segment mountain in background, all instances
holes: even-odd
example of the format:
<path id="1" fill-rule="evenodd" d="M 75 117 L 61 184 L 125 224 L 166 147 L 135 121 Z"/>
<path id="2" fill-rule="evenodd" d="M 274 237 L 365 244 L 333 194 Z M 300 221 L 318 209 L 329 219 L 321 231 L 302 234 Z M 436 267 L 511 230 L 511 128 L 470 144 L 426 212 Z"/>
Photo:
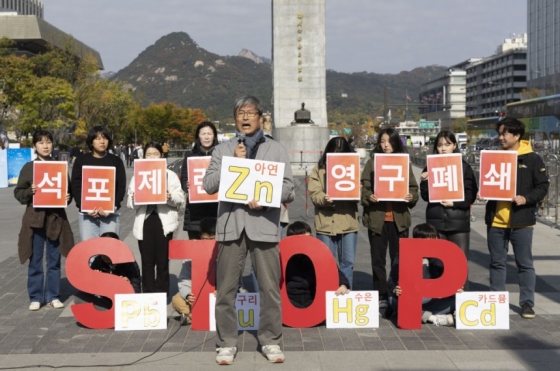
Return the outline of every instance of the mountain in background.
<path id="1" fill-rule="evenodd" d="M 210 120 L 232 121 L 232 104 L 237 97 L 247 94 L 258 96 L 263 103 L 265 111 L 272 111 L 272 66 L 269 59 L 258 56 L 249 50 L 243 49 L 238 56 L 221 56 L 208 51 L 199 46 L 186 32 L 174 32 L 161 38 L 145 50 L 127 66 L 110 77 L 115 80 L 123 82 L 138 95 L 144 105 L 169 101 L 188 108 L 201 108 Z M 418 67 L 411 71 L 404 71 L 397 74 L 380 74 L 363 72 L 350 74 L 327 70 L 326 78 L 327 90 L 327 106 L 329 121 L 346 121 L 348 117 L 373 116 L 382 114 L 384 87 L 388 86 L 387 99 L 389 103 L 405 104 L 407 92 L 412 101 L 416 101 L 422 83 L 443 74 L 447 68 L 440 66 Z M 394 108 L 393 117 L 398 110 Z M 294 106 L 294 111 L 300 108 Z"/>

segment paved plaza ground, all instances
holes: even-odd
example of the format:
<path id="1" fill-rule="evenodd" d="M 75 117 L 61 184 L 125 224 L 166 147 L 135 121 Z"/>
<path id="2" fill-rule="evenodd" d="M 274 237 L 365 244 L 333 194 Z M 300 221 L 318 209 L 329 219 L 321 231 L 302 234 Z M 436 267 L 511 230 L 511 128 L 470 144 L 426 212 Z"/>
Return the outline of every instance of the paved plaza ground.
<path id="1" fill-rule="evenodd" d="M 510 330 L 460 331 L 453 328 L 424 325 L 420 331 L 401 330 L 396 327 L 396 318 L 380 320 L 379 329 L 344 330 L 326 329 L 324 325 L 305 329 L 285 328 L 282 346 L 286 354 L 286 364 L 271 366 L 257 350 L 256 334 L 252 332 L 239 333 L 239 353 L 231 369 L 258 370 L 271 368 L 289 370 L 424 370 L 557 370 L 560 366 L 560 299 L 559 252 L 560 230 L 539 223 L 535 228 L 533 250 L 537 274 L 536 319 L 524 320 L 519 315 L 516 269 L 512 254 L 508 260 L 507 288 L 510 292 Z M 80 326 L 73 317 L 70 306 L 83 300 L 84 296 L 68 283 L 63 269 L 61 299 L 67 306 L 62 310 L 46 308 L 30 313 L 26 285 L 28 264 L 20 265 L 17 255 L 17 238 L 24 209 L 13 197 L 13 187 L 0 191 L 0 369 L 14 369 L 29 365 L 31 369 L 49 366 L 76 369 L 82 366 L 100 370 L 141 370 L 176 369 L 202 370 L 220 367 L 214 362 L 215 332 L 192 331 L 189 326 L 179 327 L 176 313 L 168 306 L 168 330 L 127 332 L 116 332 L 112 330 L 92 330 Z M 469 270 L 470 290 L 481 291 L 488 290 L 488 267 L 489 257 L 486 245 L 486 228 L 483 221 L 483 205 L 475 205 L 473 211 L 478 218 L 472 225 Z M 371 270 L 367 230 L 363 227 L 359 233 L 354 281 L 356 290 L 371 290 Z M 290 220 L 305 220 L 313 226 L 313 206 L 306 210 L 304 177 L 296 176 L 297 197 L 290 207 Z M 137 241 L 132 235 L 133 211 L 123 208 L 121 222 L 121 237 L 139 259 Z M 425 203 L 421 200 L 413 210 L 413 225 L 424 222 Z M 67 210 L 77 242 L 78 238 L 77 209 L 73 203 Z M 176 278 L 180 269 L 180 261 L 171 261 L 170 266 L 172 286 L 176 288 Z M 131 169 L 127 169 L 127 177 L 132 175 Z M 182 231 L 177 238 L 186 238 Z M 421 169 L 415 169 L 417 178 Z"/>

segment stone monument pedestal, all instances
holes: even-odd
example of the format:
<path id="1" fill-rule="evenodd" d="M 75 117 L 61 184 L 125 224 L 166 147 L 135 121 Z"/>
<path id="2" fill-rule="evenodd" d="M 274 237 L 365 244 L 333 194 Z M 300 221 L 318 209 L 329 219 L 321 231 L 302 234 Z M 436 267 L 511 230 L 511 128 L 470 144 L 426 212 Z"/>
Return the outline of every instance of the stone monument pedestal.
<path id="1" fill-rule="evenodd" d="M 293 172 L 297 175 L 303 174 L 305 169 L 310 173 L 318 161 L 330 137 L 330 129 L 326 127 L 322 127 L 311 124 L 297 124 L 292 126 L 277 128 L 273 129 L 273 138 L 283 144 L 287 150 L 289 154 Z"/>

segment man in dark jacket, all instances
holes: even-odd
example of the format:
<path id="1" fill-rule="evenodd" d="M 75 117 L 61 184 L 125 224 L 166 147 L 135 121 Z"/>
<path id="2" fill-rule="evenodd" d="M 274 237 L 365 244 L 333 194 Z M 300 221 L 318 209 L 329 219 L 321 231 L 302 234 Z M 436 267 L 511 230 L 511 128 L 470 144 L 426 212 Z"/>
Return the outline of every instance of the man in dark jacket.
<path id="1" fill-rule="evenodd" d="M 525 132 L 525 125 L 517 119 L 506 118 L 497 124 L 498 137 L 502 150 L 517 151 L 518 159 L 516 196 L 510 201 L 489 201 L 486 206 L 485 220 L 487 227 L 487 241 L 491 259 L 490 266 L 490 287 L 492 291 L 505 291 L 507 250 L 510 241 L 512 245 L 518 270 L 520 291 L 519 304 L 522 310 L 522 317 L 530 319 L 535 317 L 534 306 L 534 296 L 536 277 L 533 264 L 532 247 L 533 226 L 536 222 L 536 216 L 538 205 L 544 198 L 548 192 L 549 184 L 545 166 L 542 159 L 532 151 L 530 142 L 526 140 L 521 140 Z"/>

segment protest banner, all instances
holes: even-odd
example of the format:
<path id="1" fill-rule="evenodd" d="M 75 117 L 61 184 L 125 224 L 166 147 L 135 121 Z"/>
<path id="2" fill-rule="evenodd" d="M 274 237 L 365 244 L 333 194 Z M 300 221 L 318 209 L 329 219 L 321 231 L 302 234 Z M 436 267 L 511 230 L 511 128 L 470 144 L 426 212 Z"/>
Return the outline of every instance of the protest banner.
<path id="1" fill-rule="evenodd" d="M 33 164 L 33 182 L 36 186 L 36 191 L 33 197 L 33 207 L 66 208 L 68 203 L 66 199 L 68 192 L 68 163 L 64 161 L 35 161 Z"/>
<path id="2" fill-rule="evenodd" d="M 165 204 L 167 203 L 167 177 L 166 172 L 167 160 L 163 158 L 161 159 L 142 159 L 134 160 L 134 205 Z"/>
<path id="3" fill-rule="evenodd" d="M 199 203 L 218 202 L 218 193 L 210 195 L 203 189 L 203 179 L 211 160 L 211 156 L 196 157 L 195 156 L 187 158 L 189 190 L 188 188 L 189 203 Z"/>
<path id="4" fill-rule="evenodd" d="M 380 201 L 403 201 L 404 197 L 409 193 L 409 154 L 376 154 L 374 158 L 374 187 L 373 192 Z"/>
<path id="5" fill-rule="evenodd" d="M 333 200 L 360 200 L 360 158 L 358 153 L 327 153 L 326 172 L 327 177 L 326 182 L 326 194 Z"/>
<path id="6" fill-rule="evenodd" d="M 503 151 L 485 150 L 480 152 L 480 166 L 479 179 L 480 183 L 479 190 L 479 194 L 482 199 L 493 200 L 504 200 L 511 201 L 516 195 L 517 169 L 517 151 Z"/>
<path id="7" fill-rule="evenodd" d="M 453 153 L 449 154 L 427 155 L 427 162 L 428 178 L 429 200 L 430 202 L 453 201 L 464 201 L 464 191 L 463 176 L 462 155 L 459 153 Z"/>
<path id="8" fill-rule="evenodd" d="M 456 328 L 460 330 L 484 330 L 509 329 L 509 292 L 464 292 L 456 295 Z"/>
<path id="9" fill-rule="evenodd" d="M 379 298 L 378 291 L 352 291 L 343 295 L 336 296 L 334 291 L 326 291 L 326 328 L 379 328 Z"/>
<path id="10" fill-rule="evenodd" d="M 115 309 L 115 331 L 148 330 L 163 330 L 167 328 L 167 297 L 166 293 L 145 293 L 143 294 L 119 294 L 115 295 L 114 307 Z"/>
<path id="11" fill-rule="evenodd" d="M 260 315 L 260 298 L 258 293 L 238 293 L 236 299 L 235 304 L 236 316 L 238 320 L 238 330 L 242 331 L 247 330 L 258 330 Z M 216 301 L 216 296 L 212 293 L 209 297 L 210 328 L 210 331 L 216 331 L 215 309 Z"/>
<path id="12" fill-rule="evenodd" d="M 281 199 L 285 163 L 239 158 L 223 156 L 220 177 L 219 195 L 218 200 L 228 202 L 246 204 L 254 199 L 260 206 L 267 207 L 274 207 L 279 208 Z"/>
<path id="13" fill-rule="evenodd" d="M 114 212 L 115 188 L 115 183 L 116 171 L 115 167 L 97 166 L 82 166 L 82 185 L 81 208 L 81 212 L 89 212 L 94 210 L 100 208 L 107 212 Z"/>

